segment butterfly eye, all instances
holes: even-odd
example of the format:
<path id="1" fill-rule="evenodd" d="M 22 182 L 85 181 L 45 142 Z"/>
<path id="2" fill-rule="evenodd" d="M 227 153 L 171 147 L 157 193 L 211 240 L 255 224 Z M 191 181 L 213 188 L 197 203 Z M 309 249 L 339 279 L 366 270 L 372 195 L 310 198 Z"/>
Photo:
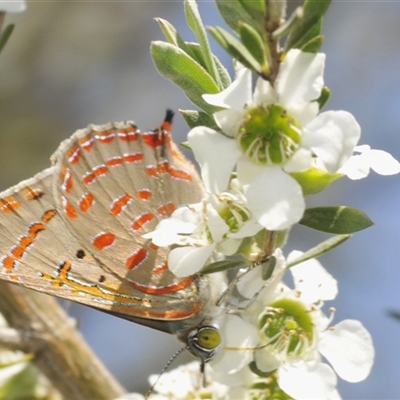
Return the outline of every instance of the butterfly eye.
<path id="1" fill-rule="evenodd" d="M 190 352 L 201 360 L 202 364 L 202 371 L 204 367 L 204 363 L 206 363 L 215 357 L 219 350 L 221 342 L 221 336 L 217 328 L 213 326 L 204 326 L 192 331 L 188 336 L 187 342 L 188 344 L 187 348 Z"/>
<path id="2" fill-rule="evenodd" d="M 198 331 L 198 345 L 206 349 L 214 349 L 218 347 L 220 345 L 221 341 L 221 337 L 219 331 L 215 329 L 217 328 L 211 327 L 204 327 Z"/>

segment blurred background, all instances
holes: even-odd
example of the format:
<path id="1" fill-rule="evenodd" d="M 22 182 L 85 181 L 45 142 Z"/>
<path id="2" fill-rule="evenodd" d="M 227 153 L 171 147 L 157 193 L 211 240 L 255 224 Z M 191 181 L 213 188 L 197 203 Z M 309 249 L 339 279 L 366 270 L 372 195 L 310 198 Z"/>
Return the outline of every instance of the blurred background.
<path id="1" fill-rule="evenodd" d="M 182 1 L 33 2 L 29 1 L 26 13 L 7 16 L 6 23 L 16 22 L 16 29 L 0 57 L 0 191 L 5 189 L 49 166 L 49 158 L 61 141 L 89 123 L 101 124 L 111 121 L 134 119 L 142 130 L 156 127 L 162 120 L 167 107 L 175 110 L 194 108 L 178 88 L 157 74 L 149 53 L 150 41 L 164 39 L 153 17 L 161 17 L 171 22 L 186 40 L 195 40 L 185 23 Z M 322 194 L 309 199 L 309 205 L 348 205 L 364 210 L 375 223 L 374 227 L 356 234 L 351 240 L 321 259 L 324 265 L 339 281 L 339 296 L 331 305 L 337 309 L 336 322 L 348 318 L 360 320 L 372 334 L 376 349 L 376 361 L 370 376 L 366 381 L 356 384 L 339 381 L 339 391 L 344 399 L 400 399 L 400 321 L 389 317 L 389 311 L 400 311 L 400 176 L 380 177 L 372 173 L 367 179 L 352 182 L 345 178 L 334 184 Z M 362 128 L 362 143 L 368 143 L 374 148 L 390 151 L 393 157 L 400 158 L 400 2 L 337 2 L 333 1 L 325 20 L 323 51 L 327 54 L 325 81 L 332 91 L 332 96 L 325 109 L 345 109 L 354 114 Z M 180 345 L 175 338 L 78 305 L 72 304 L 69 313 L 79 320 L 82 332 L 93 349 L 129 391 L 147 391 L 147 378 L 150 373 L 158 373 Z M 327 237 L 304 228 L 296 227 L 292 230 L 286 255 L 292 247 L 304 251 Z M 223 25 L 213 2 L 199 0 L 199 7 L 206 25 Z M 174 136 L 177 141 L 183 141 L 188 130 L 182 118 L 177 116 L 174 126 Z M 212 42 L 213 49 L 226 66 L 230 66 L 230 59 Z M 175 365 L 189 360 L 187 356 L 180 356 Z"/>

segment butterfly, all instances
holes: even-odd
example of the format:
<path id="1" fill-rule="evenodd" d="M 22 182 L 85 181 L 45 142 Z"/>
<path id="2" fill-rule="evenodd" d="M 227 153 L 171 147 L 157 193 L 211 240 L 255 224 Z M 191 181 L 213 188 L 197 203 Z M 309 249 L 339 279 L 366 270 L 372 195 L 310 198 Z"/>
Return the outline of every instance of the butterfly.
<path id="1" fill-rule="evenodd" d="M 168 217 L 178 206 L 198 202 L 203 196 L 203 186 L 194 166 L 185 158 L 171 138 L 172 111 L 168 109 L 164 122 L 156 129 L 142 133 L 133 122 L 112 123 L 101 126 L 92 125 L 77 131 L 68 139 L 62 142 L 51 158 L 51 167 L 7 190 L 0 194 L 0 279 L 37 291 L 80 303 L 134 322 L 176 335 L 201 362 L 202 366 L 214 356 L 220 344 L 220 336 L 217 328 L 211 325 L 212 309 L 219 296 L 220 278 L 213 274 L 204 276 L 198 275 L 178 278 L 169 271 L 167 263 L 168 248 L 158 248 L 142 235 L 153 230 L 162 219 Z"/>

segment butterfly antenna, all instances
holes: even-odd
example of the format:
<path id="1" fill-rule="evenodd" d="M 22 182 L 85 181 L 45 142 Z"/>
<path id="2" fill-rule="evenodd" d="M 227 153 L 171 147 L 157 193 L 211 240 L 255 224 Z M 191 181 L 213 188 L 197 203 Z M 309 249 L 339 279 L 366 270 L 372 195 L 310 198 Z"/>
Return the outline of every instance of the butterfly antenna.
<path id="1" fill-rule="evenodd" d="M 163 368 L 158 376 L 156 380 L 152 385 L 149 390 L 146 394 L 145 396 L 145 400 L 147 400 L 151 394 L 153 392 L 154 388 L 163 374 L 166 372 L 172 363 L 183 351 L 187 349 L 187 347 L 182 347 L 184 348 L 179 349 L 169 360 Z"/>

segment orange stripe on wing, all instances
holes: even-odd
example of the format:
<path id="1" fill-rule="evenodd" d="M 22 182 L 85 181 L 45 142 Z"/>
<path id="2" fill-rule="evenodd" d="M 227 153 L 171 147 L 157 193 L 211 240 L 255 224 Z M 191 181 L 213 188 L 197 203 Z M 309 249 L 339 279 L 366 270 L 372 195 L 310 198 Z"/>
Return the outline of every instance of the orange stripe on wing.
<path id="1" fill-rule="evenodd" d="M 192 283 L 196 276 L 191 275 L 184 279 L 179 282 L 169 285 L 159 287 L 153 286 L 149 286 L 145 285 L 129 280 L 128 279 L 129 284 L 133 286 L 136 289 L 142 292 L 149 294 L 154 294 L 158 295 L 167 294 L 179 291 L 184 289 Z"/>
<path id="2" fill-rule="evenodd" d="M 137 192 L 138 197 L 142 200 L 146 201 L 150 199 L 152 195 L 151 191 L 149 189 L 145 188 L 146 189 L 142 189 Z"/>
<path id="3" fill-rule="evenodd" d="M 116 237 L 113 233 L 109 232 L 101 232 L 100 234 L 96 235 L 93 239 L 92 243 L 98 250 L 102 250 L 112 245 L 115 241 Z"/>
<path id="4" fill-rule="evenodd" d="M 88 192 L 84 194 L 79 201 L 79 207 L 83 212 L 87 212 L 94 202 L 94 197 L 92 193 Z"/>
<path id="5" fill-rule="evenodd" d="M 131 201 L 132 200 L 132 196 L 128 193 L 125 194 L 117 198 L 111 203 L 109 212 L 113 215 L 116 216 L 120 215 Z"/>
<path id="6" fill-rule="evenodd" d="M 36 200 L 40 198 L 44 195 L 44 192 L 42 190 L 34 188 L 28 187 L 26 187 L 22 192 L 27 200 L 29 201 L 32 200 Z"/>
<path id="7" fill-rule="evenodd" d="M 153 214 L 149 212 L 144 212 L 146 213 L 143 213 L 137 217 L 136 217 L 131 226 L 134 231 L 138 230 L 148 223 L 152 220 L 154 219 L 154 214 Z"/>
<path id="8" fill-rule="evenodd" d="M 139 248 L 130 255 L 127 259 L 125 263 L 125 267 L 128 269 L 132 269 L 140 265 L 147 257 L 147 250 L 143 248 Z"/>
<path id="9" fill-rule="evenodd" d="M 16 200 L 15 198 L 10 196 L 2 199 L 0 199 L 0 210 L 5 213 L 7 213 L 13 211 L 17 209 L 21 206 L 21 203 Z"/>
<path id="10" fill-rule="evenodd" d="M 176 207 L 174 203 L 170 202 L 167 203 L 157 208 L 157 213 L 162 216 L 170 216 L 176 209 Z"/>

